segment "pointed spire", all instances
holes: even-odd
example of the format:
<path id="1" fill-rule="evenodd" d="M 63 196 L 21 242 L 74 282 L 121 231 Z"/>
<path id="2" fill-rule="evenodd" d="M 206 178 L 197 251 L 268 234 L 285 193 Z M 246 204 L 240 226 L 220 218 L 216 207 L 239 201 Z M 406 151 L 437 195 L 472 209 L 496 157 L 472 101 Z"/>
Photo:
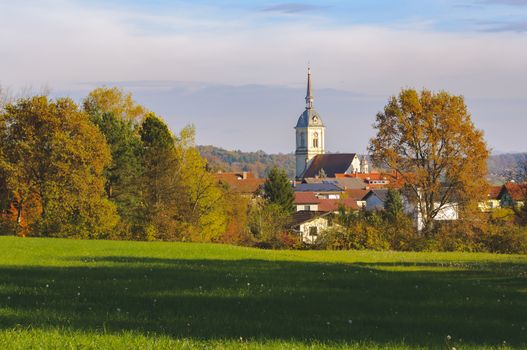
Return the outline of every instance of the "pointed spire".
<path id="1" fill-rule="evenodd" d="M 307 85 L 306 102 L 306 109 L 310 109 L 313 108 L 313 104 L 314 98 L 312 95 L 311 84 L 311 73 L 309 65 L 308 68 L 308 78 Z"/>

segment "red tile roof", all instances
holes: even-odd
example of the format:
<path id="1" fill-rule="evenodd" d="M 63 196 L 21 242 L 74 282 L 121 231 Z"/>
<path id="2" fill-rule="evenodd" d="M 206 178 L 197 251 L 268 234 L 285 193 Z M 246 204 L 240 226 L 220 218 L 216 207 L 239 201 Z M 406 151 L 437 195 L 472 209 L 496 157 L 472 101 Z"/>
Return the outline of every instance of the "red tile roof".
<path id="1" fill-rule="evenodd" d="M 519 183 L 514 183 L 508 182 L 510 183 L 506 183 L 503 187 L 508 193 L 514 201 L 522 201 L 526 199 L 527 195 L 527 183 L 517 184 Z"/>
<path id="2" fill-rule="evenodd" d="M 214 176 L 220 184 L 224 184 L 228 186 L 231 190 L 238 193 L 247 194 L 253 194 L 265 183 L 265 179 L 261 179 L 257 178 L 253 174 L 249 172 L 245 173 L 240 173 L 234 172 L 232 173 L 218 173 L 214 174 Z"/>
<path id="3" fill-rule="evenodd" d="M 360 209 L 356 201 L 360 201 L 365 196 L 361 195 L 364 193 L 364 195 L 368 193 L 368 191 L 361 191 L 360 195 L 352 189 L 350 194 L 346 195 L 347 191 L 342 196 L 340 199 L 329 199 L 317 198 L 315 192 L 295 192 L 295 205 L 303 205 L 314 204 L 318 205 L 318 210 L 324 212 L 330 212 L 337 211 L 341 205 L 348 209 L 352 209 L 356 210 Z"/>
<path id="4" fill-rule="evenodd" d="M 315 192 L 295 192 L 295 204 L 299 205 L 304 204 L 318 204 L 321 200 L 316 197 Z"/>
<path id="5" fill-rule="evenodd" d="M 318 206 L 318 211 L 329 212 L 337 211 L 343 205 L 346 209 L 350 209 L 357 210 L 361 208 L 358 205 L 356 200 L 352 198 L 343 198 L 339 199 L 320 199 Z"/>
<path id="6" fill-rule="evenodd" d="M 499 199 L 499 196 L 503 186 L 490 186 L 488 192 L 488 199 L 491 200 L 495 200 Z"/>

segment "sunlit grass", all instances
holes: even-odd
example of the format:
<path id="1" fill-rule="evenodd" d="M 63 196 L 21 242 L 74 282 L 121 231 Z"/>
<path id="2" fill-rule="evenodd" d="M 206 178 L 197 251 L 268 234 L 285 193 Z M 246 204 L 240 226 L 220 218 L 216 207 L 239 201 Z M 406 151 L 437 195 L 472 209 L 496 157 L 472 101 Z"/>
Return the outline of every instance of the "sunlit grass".
<path id="1" fill-rule="evenodd" d="M 422 348 L 527 348 L 527 256 L 459 253 L 427 253 L 324 251 L 269 251 L 222 245 L 204 244 L 89 241 L 0 237 L 0 344 L 5 348 L 200 348 L 296 348 L 377 348 L 381 349 Z"/>

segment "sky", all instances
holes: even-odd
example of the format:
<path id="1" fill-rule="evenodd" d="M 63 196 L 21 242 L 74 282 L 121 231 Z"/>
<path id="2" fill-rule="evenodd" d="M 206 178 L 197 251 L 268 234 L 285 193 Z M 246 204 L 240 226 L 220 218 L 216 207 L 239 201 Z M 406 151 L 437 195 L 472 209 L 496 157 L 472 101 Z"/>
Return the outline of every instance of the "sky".
<path id="1" fill-rule="evenodd" d="M 69 96 L 79 102 L 92 89 L 99 86 L 117 86 L 132 93 L 136 100 L 164 118 L 175 133 L 185 125 L 194 124 L 197 130 L 197 143 L 214 145 L 229 149 L 289 153 L 294 151 L 294 126 L 305 105 L 306 69 L 311 65 L 315 106 L 326 126 L 326 149 L 333 152 L 365 152 L 369 139 L 376 134 L 371 125 L 390 97 L 404 88 L 443 90 L 464 96 L 476 127 L 483 130 L 489 146 L 495 153 L 527 151 L 527 0 L 403 0 L 243 1 L 93 0 L 89 1 L 59 0 L 0 0 L 0 86 L 15 93 L 47 90 L 54 96 Z"/>

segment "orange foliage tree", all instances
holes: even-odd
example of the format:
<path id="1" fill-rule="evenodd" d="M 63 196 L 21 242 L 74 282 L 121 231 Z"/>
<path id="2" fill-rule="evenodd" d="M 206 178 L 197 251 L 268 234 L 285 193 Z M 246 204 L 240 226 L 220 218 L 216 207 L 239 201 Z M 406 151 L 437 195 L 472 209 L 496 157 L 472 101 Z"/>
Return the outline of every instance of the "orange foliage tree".
<path id="1" fill-rule="evenodd" d="M 432 233 L 434 219 L 449 203 L 457 203 L 460 209 L 470 210 L 478 200 L 484 199 L 486 188 L 487 160 L 489 153 L 482 131 L 475 128 L 462 96 L 453 96 L 445 92 L 434 93 L 427 90 L 419 92 L 412 89 L 403 89 L 397 97 L 392 97 L 382 112 L 378 113 L 374 126 L 377 130 L 377 135 L 370 140 L 369 150 L 375 163 L 380 166 L 392 168 L 404 179 L 409 197 L 414 203 L 423 220 L 423 233 L 427 236 Z"/>

